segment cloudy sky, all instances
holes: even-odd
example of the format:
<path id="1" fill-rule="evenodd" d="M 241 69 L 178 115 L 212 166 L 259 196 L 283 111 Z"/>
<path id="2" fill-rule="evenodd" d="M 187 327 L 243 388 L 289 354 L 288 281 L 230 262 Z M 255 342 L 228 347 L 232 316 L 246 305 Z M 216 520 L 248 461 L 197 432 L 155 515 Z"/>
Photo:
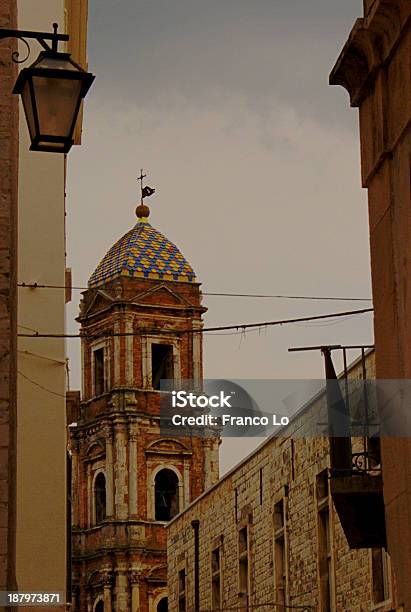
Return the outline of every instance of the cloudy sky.
<path id="1" fill-rule="evenodd" d="M 68 184 L 68 258 L 75 285 L 83 286 L 109 247 L 135 223 L 139 169 L 143 166 L 156 193 L 150 200 L 151 223 L 176 243 L 193 266 L 204 291 L 321 296 L 371 297 L 366 194 L 360 187 L 357 111 L 349 108 L 348 95 L 342 88 L 328 86 L 328 76 L 356 17 L 361 16 L 362 0 L 123 0 L 89 0 L 89 68 L 98 76 L 87 98 L 82 145 L 70 153 Z M 363 315 L 319 324 L 294 324 L 247 334 L 206 336 L 204 359 L 206 376 L 210 378 L 319 378 L 324 374 L 319 353 L 287 353 L 290 346 L 344 343 L 367 344 L 373 340 L 371 315 Z M 370 302 L 345 302 L 207 297 L 207 326 L 272 320 L 368 307 Z M 234 464 L 255 442 L 222 445 L 222 469 Z M 69 341 L 73 388 L 79 385 L 79 342 Z M 75 331 L 79 292 L 68 309 L 68 327 Z"/>

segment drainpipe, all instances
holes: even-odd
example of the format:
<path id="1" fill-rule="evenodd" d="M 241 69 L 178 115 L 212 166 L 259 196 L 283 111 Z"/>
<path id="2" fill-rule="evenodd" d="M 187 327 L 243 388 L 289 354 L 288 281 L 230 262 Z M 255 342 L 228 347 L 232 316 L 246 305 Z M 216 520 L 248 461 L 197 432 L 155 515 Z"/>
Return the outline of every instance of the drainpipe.
<path id="1" fill-rule="evenodd" d="M 192 520 L 191 524 L 194 531 L 194 611 L 199 612 L 200 608 L 200 595 L 199 572 L 199 532 L 200 520 Z"/>

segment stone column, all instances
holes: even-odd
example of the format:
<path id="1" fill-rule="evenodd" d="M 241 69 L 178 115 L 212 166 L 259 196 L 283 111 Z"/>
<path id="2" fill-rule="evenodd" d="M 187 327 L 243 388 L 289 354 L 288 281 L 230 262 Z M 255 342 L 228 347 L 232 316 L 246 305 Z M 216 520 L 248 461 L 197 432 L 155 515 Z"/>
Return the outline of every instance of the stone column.
<path id="1" fill-rule="evenodd" d="M 104 612 L 112 612 L 112 590 L 113 578 L 109 570 L 105 570 L 103 576 L 103 582 L 104 604 Z"/>
<path id="2" fill-rule="evenodd" d="M 82 397 L 83 399 L 89 396 L 89 390 L 86 384 L 86 367 L 85 369 L 86 362 L 86 341 L 82 336 L 81 341 L 81 383 Z M 82 301 L 84 304 L 83 300 Z"/>
<path id="3" fill-rule="evenodd" d="M 78 489 L 79 493 L 78 502 L 78 511 L 79 527 L 82 529 L 86 529 L 88 525 L 88 499 L 87 476 L 87 464 L 84 459 L 84 451 L 81 452 L 85 445 L 84 436 L 80 434 L 78 440 L 79 447 L 78 464 Z"/>
<path id="4" fill-rule="evenodd" d="M 91 528 L 92 522 L 92 483 L 91 466 L 89 463 L 87 466 L 87 526 Z"/>
<path id="5" fill-rule="evenodd" d="M 153 470 L 151 466 L 147 472 L 147 510 L 146 514 L 148 520 L 155 519 L 155 478 L 153 478 Z"/>
<path id="6" fill-rule="evenodd" d="M 71 501 L 72 499 L 71 510 L 72 515 L 71 518 L 71 522 L 73 526 L 79 526 L 79 509 L 78 505 L 79 495 L 79 476 L 78 472 L 79 468 L 78 463 L 78 443 L 76 439 L 71 442 Z"/>
<path id="7" fill-rule="evenodd" d="M 93 604 L 92 600 L 91 593 L 87 593 L 87 612 L 92 612 L 92 608 Z"/>
<path id="8" fill-rule="evenodd" d="M 192 333 L 192 359 L 193 361 L 192 366 L 194 389 L 200 391 L 202 387 L 202 338 L 201 329 L 203 328 L 203 324 L 201 320 L 192 320 L 192 326 L 193 330 L 199 330 L 199 333 Z"/>
<path id="9" fill-rule="evenodd" d="M 183 474 L 184 488 L 184 508 L 188 506 L 190 502 L 190 468 L 189 459 L 185 459 L 184 462 L 184 470 Z M 180 511 L 184 509 L 180 508 Z"/>
<path id="10" fill-rule="evenodd" d="M 129 612 L 128 599 L 128 588 L 127 569 L 127 565 L 125 561 L 118 562 L 116 570 L 115 571 L 116 577 L 115 595 L 116 599 L 115 604 L 115 612 Z"/>
<path id="11" fill-rule="evenodd" d="M 88 593 L 87 588 L 88 588 L 87 584 L 86 569 L 84 563 L 81 572 L 81 576 L 79 584 L 78 603 L 78 608 L 75 609 L 75 612 L 87 611 Z"/>
<path id="12" fill-rule="evenodd" d="M 217 481 L 219 477 L 219 438 L 215 437 L 211 437 L 203 441 L 204 455 L 204 461 L 205 481 L 204 485 L 206 490 L 213 486 Z"/>
<path id="13" fill-rule="evenodd" d="M 129 579 L 131 586 L 131 612 L 138 612 L 140 609 L 140 583 L 141 577 L 139 572 L 135 570 L 130 570 L 129 575 Z"/>
<path id="14" fill-rule="evenodd" d="M 115 503 L 115 514 L 117 519 L 127 519 L 128 515 L 128 504 L 125 497 L 128 495 L 127 480 L 127 444 L 125 422 L 116 422 L 114 426 L 115 436 L 115 454 L 114 473 L 115 495 L 114 501 Z"/>
<path id="15" fill-rule="evenodd" d="M 129 516 L 134 518 L 137 514 L 137 485 L 138 487 L 137 478 L 137 434 L 135 430 L 134 425 L 130 425 L 129 430 L 129 475 L 128 488 L 129 510 Z"/>
<path id="16" fill-rule="evenodd" d="M 72 588 L 71 597 L 69 593 L 68 596 L 68 601 L 71 601 L 72 608 L 69 608 L 74 612 L 78 612 L 81 610 L 80 589 L 80 585 L 78 584 L 74 584 L 73 583 Z"/>
<path id="17" fill-rule="evenodd" d="M 121 336 L 117 335 L 118 336 L 114 335 L 113 342 L 114 351 L 113 360 L 114 364 L 113 381 L 113 386 L 115 387 L 120 385 L 120 365 L 121 361 L 120 356 L 120 346 Z M 120 320 L 115 320 L 113 328 L 114 334 L 119 334 L 121 330 L 120 327 Z"/>
<path id="18" fill-rule="evenodd" d="M 141 351 L 141 360 L 142 382 L 142 386 L 144 389 L 151 388 L 151 351 L 148 340 L 146 336 L 140 335 Z"/>
<path id="19" fill-rule="evenodd" d="M 125 335 L 125 382 L 126 386 L 132 386 L 134 382 L 134 363 L 133 352 L 134 338 L 132 335 Z M 133 331 L 133 317 L 127 317 L 125 321 L 125 334 L 131 334 Z"/>
<path id="20" fill-rule="evenodd" d="M 106 516 L 111 518 L 114 514 L 114 489 L 113 466 L 113 448 L 112 431 L 110 426 L 107 426 L 104 431 L 106 444 L 106 457 L 105 461 L 106 483 Z"/>

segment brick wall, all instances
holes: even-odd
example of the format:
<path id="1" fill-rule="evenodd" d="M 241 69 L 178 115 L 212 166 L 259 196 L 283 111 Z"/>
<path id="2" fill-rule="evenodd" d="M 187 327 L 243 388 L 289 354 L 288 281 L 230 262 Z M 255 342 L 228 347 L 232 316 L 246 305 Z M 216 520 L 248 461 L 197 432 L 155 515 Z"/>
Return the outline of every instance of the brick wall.
<path id="1" fill-rule="evenodd" d="M 199 285 L 122 277 L 97 289 L 88 290 L 83 295 L 79 319 L 83 335 L 83 402 L 72 392 L 68 397 L 68 417 L 78 424 L 71 429 L 73 514 L 73 610 L 83 611 L 100 597 L 105 599 L 105 610 L 152 612 L 160 599 L 167 596 L 166 567 L 166 523 L 156 517 L 155 477 L 163 467 L 179 475 L 178 503 L 181 510 L 218 479 L 218 440 L 195 437 L 172 439 L 160 430 L 160 393 L 151 387 L 151 361 L 147 339 L 161 338 L 177 349 L 173 364 L 183 378 L 201 377 L 202 356 L 200 343 L 190 334 L 181 334 L 181 330 L 192 329 L 201 324 L 202 305 Z M 94 496 L 92 485 L 94 476 L 100 469 L 106 474 L 107 517 L 97 525 L 93 516 Z M 96 337 L 98 342 L 112 332 L 118 335 L 104 339 L 106 391 L 95 397 L 93 353 Z"/>
<path id="2" fill-rule="evenodd" d="M 11 55 L 16 46 L 15 40 L 6 39 L 0 42 L 0 278 L 0 590 L 15 587 L 15 490 L 16 466 L 15 441 L 16 425 L 15 421 L 16 407 L 16 327 L 17 306 L 16 287 L 17 199 L 18 131 L 18 110 L 16 97 L 11 93 L 17 74 L 16 65 L 12 63 Z M 0 28 L 15 28 L 17 15 L 16 0 L 0 0 Z"/>

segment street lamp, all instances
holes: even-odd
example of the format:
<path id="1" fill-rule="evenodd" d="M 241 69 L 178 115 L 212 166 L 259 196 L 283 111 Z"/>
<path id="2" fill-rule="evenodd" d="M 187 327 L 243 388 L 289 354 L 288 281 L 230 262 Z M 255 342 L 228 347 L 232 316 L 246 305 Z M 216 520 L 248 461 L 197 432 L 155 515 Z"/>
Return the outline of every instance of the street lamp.
<path id="1" fill-rule="evenodd" d="M 31 32 L 16 30 L 0 30 L 0 39 L 9 37 L 22 39 L 29 48 L 25 38 L 34 38 L 41 44 L 44 49 L 33 64 L 21 71 L 14 87 L 13 93 L 21 94 L 23 106 L 28 126 L 31 142 L 30 150 L 67 153 L 73 144 L 73 134 L 79 111 L 81 102 L 87 93 L 95 77 L 86 71 L 73 61 L 68 53 L 62 53 L 57 50 L 58 42 L 68 40 L 69 36 L 57 34 L 57 24 L 53 24 L 54 33 Z M 14 53 L 13 60 L 21 63 Z M 52 40 L 51 48 L 45 41 Z"/>

